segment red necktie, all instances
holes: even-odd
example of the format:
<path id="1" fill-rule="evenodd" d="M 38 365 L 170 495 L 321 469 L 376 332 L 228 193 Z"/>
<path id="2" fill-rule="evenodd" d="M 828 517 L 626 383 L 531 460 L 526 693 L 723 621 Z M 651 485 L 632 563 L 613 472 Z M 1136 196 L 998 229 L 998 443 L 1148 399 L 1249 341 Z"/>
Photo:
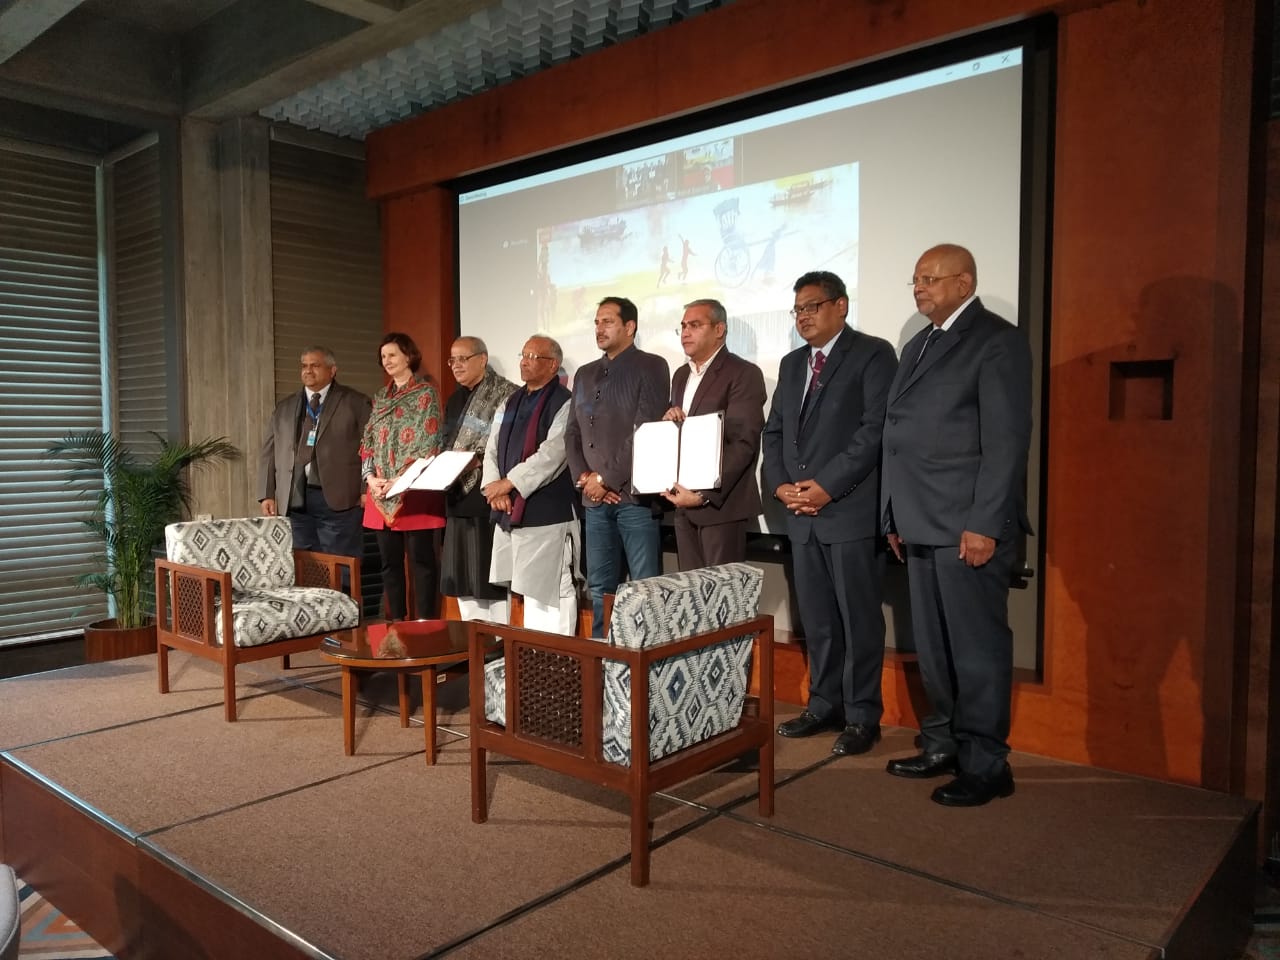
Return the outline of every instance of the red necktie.
<path id="1" fill-rule="evenodd" d="M 803 423 L 812 399 L 815 395 L 820 386 L 820 374 L 825 364 L 826 357 L 820 349 L 813 355 L 811 363 L 812 370 L 811 377 L 803 401 L 799 420 Z"/>

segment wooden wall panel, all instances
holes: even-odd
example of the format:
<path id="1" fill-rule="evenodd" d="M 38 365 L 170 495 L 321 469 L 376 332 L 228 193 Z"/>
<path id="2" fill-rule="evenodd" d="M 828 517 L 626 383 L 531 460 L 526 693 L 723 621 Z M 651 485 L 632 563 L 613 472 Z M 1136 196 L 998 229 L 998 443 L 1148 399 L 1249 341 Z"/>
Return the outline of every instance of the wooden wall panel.
<path id="1" fill-rule="evenodd" d="M 442 401 L 453 386 L 453 377 L 445 375 L 444 362 L 456 331 L 456 245 L 454 241 L 456 206 L 455 196 L 444 188 L 432 187 L 382 204 L 384 264 L 384 304 L 385 330 L 409 333 L 423 353 L 423 366 L 443 388 Z"/>
<path id="2" fill-rule="evenodd" d="M 1049 385 L 1045 597 L 1045 677 L 1015 690 L 1013 744 L 1020 749 L 1183 782 L 1228 787 L 1227 756 L 1237 735 L 1231 680 L 1237 657 L 1234 616 L 1240 471 L 1253 440 L 1239 437 L 1246 270 L 1252 38 L 1257 0 L 1053 3 L 1030 0 L 857 2 L 745 0 L 645 38 L 597 53 L 377 132 L 368 140 L 369 194 L 385 200 L 388 324 L 415 321 L 438 336 L 453 317 L 452 270 L 421 277 L 453 255 L 453 227 L 441 183 L 454 177 L 939 40 L 1051 10 L 1060 16 L 1048 368 Z M 1111 418 L 1113 362 L 1164 360 L 1172 367 L 1173 419 Z M 920 701 L 914 670 L 894 660 L 886 665 L 886 722 L 911 722 Z"/>

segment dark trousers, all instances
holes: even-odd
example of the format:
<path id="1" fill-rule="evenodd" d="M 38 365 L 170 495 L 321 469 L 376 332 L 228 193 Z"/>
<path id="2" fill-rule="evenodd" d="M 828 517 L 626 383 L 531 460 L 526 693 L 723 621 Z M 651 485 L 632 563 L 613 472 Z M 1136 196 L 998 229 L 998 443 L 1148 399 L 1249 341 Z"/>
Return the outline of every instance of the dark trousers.
<path id="1" fill-rule="evenodd" d="M 689 521 L 685 510 L 676 510 L 674 521 L 679 569 L 684 571 L 712 565 L 745 561 L 747 524 L 746 520 L 704 525 L 695 525 Z"/>
<path id="2" fill-rule="evenodd" d="M 969 567 L 958 557 L 958 546 L 908 546 L 908 568 L 913 632 L 921 676 L 932 712 L 921 720 L 922 747 L 925 751 L 955 754 L 963 772 L 986 778 L 1001 773 L 1009 752 L 1012 670 L 1012 633 L 1008 625 L 1007 602 L 1015 545 L 1012 538 L 999 543 L 992 559 L 980 568 Z"/>
<path id="3" fill-rule="evenodd" d="M 407 551 L 414 590 L 414 618 L 419 619 L 436 619 L 438 609 L 438 578 L 435 539 L 435 530 L 398 531 L 385 529 L 377 532 L 377 541 L 380 553 L 385 615 L 390 620 L 404 620 L 409 614 L 406 598 L 405 557 Z"/>
<path id="4" fill-rule="evenodd" d="M 809 663 L 810 680 L 808 709 L 819 717 L 842 714 L 846 723 L 879 723 L 883 711 L 881 691 L 885 632 L 885 624 L 881 604 L 884 554 L 876 550 L 877 541 L 871 538 L 828 544 L 812 538 L 803 544 L 792 541 L 794 580 Z"/>
<path id="5" fill-rule="evenodd" d="M 288 515 L 292 528 L 294 548 L 352 557 L 361 557 L 363 552 L 363 541 L 362 510 L 359 506 L 340 511 L 331 509 L 326 502 L 320 487 L 308 486 L 305 490 L 303 507 L 299 509 L 290 509 Z"/>

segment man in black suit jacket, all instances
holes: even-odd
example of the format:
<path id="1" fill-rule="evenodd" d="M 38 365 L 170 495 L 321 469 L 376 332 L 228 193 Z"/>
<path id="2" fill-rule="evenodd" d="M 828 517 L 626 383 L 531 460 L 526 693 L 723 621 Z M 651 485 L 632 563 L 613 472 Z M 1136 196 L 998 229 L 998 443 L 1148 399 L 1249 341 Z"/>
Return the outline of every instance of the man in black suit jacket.
<path id="1" fill-rule="evenodd" d="M 675 522 L 679 568 L 684 570 L 745 560 L 747 523 L 760 514 L 761 505 L 756 469 L 760 448 L 766 394 L 762 372 L 756 365 L 730 352 L 726 347 L 727 313 L 719 300 L 705 299 L 687 303 L 678 333 L 689 362 L 677 369 L 672 378 L 671 405 L 663 419 L 681 422 L 687 417 L 724 411 L 720 487 L 695 492 L 678 483 L 662 496 L 677 507 Z"/>
<path id="2" fill-rule="evenodd" d="M 273 410 L 261 454 L 261 508 L 264 515 L 286 514 L 291 522 L 295 548 L 356 557 L 362 555 L 361 464 L 358 452 L 361 437 L 371 412 L 371 398 L 336 382 L 337 365 L 333 353 L 325 347 L 306 347 L 301 356 L 302 390 L 283 398 Z"/>
<path id="3" fill-rule="evenodd" d="M 879 462 L 886 398 L 897 364 L 891 344 L 847 326 L 848 298 L 842 279 L 829 272 L 811 272 L 796 280 L 794 314 L 799 333 L 808 345 L 783 357 L 763 438 L 765 488 L 785 505 L 794 566 L 793 572 L 809 663 L 809 701 L 802 715 L 779 725 L 778 734 L 795 738 L 842 727 L 832 752 L 842 756 L 866 752 L 880 739 L 881 689 L 885 625 L 881 605 L 884 554 L 879 551 Z"/>
<path id="4" fill-rule="evenodd" d="M 975 806 L 1012 793 L 1015 787 L 1007 760 L 1012 674 L 1012 635 L 1008 625 L 1007 598 L 1019 534 L 1031 532 L 1025 509 L 1025 475 L 1030 433 L 1031 362 L 1029 344 L 1017 328 L 986 309 L 975 295 L 977 269 L 970 251 L 950 243 L 926 250 L 917 263 L 912 281 L 917 308 L 931 323 L 907 343 L 889 398 L 884 436 L 882 518 L 891 549 L 908 563 L 914 636 L 922 678 L 933 712 L 921 720 L 921 754 L 889 762 L 888 773 L 917 779 L 953 773 L 959 776 L 933 792 L 933 801 L 949 806 Z"/>

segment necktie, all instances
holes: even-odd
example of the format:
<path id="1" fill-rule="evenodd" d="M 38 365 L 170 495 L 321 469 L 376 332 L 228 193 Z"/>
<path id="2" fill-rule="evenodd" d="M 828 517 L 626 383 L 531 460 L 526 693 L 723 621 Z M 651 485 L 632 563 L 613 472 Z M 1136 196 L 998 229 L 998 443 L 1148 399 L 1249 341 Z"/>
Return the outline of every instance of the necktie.
<path id="1" fill-rule="evenodd" d="M 820 374 L 825 364 L 826 357 L 820 349 L 813 356 L 811 363 L 812 371 L 810 380 L 803 401 L 799 420 L 803 423 L 812 399 L 820 386 Z"/>
<path id="2" fill-rule="evenodd" d="M 298 463 L 304 465 L 310 464 L 313 459 L 314 450 L 307 441 L 312 431 L 318 429 L 318 417 L 321 407 L 321 395 L 316 391 L 310 395 L 309 406 L 309 412 L 304 412 L 300 426 L 300 432 L 296 458 Z"/>
<path id="3" fill-rule="evenodd" d="M 913 372 L 919 365 L 925 354 L 929 348 L 943 334 L 941 328 L 935 327 L 927 336 L 919 354 L 917 356 L 912 368 Z"/>

